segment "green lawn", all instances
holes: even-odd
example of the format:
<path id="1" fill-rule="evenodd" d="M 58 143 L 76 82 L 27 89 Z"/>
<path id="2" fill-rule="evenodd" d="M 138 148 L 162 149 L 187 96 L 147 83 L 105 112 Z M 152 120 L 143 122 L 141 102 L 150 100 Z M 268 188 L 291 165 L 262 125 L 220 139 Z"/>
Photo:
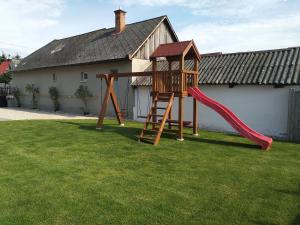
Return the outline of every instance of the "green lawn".
<path id="1" fill-rule="evenodd" d="M 219 133 L 200 131 L 200 137 L 193 137 L 187 133 L 184 143 L 176 141 L 172 135 L 164 135 L 158 146 L 136 142 L 136 136 L 143 124 L 128 123 L 122 128 L 115 125 L 115 121 L 106 120 L 105 130 L 95 131 L 95 120 L 79 121 L 18 121 L 0 122 L 0 225 L 13 224 L 27 225 L 44 224 L 75 224 L 82 225 L 105 224 L 126 224 L 130 225 L 155 224 L 215 224 L 219 225 L 228 224 L 238 225 L 243 224 L 288 224 L 295 225 L 300 223 L 300 144 L 275 142 L 271 151 L 263 152 L 243 138 Z"/>

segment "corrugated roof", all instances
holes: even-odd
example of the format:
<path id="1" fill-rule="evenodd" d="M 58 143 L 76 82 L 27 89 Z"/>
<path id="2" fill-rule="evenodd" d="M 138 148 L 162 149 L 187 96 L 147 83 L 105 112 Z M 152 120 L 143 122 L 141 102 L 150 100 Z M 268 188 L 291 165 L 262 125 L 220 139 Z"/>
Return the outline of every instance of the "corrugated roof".
<path id="1" fill-rule="evenodd" d="M 211 55 L 207 54 L 202 56 L 199 66 L 199 84 L 220 85 L 250 84 L 275 85 L 300 85 L 300 47 L 292 47 L 290 48 L 248 52 L 244 52 L 224 54 L 213 54 Z M 131 85 L 151 85 L 151 81 L 149 78 L 139 77 Z M 167 62 L 163 61 L 158 63 L 158 70 L 168 70 Z M 186 67 L 191 70 L 192 62 L 186 60 Z M 178 69 L 178 64 L 174 64 L 174 69 Z M 151 71 L 151 66 L 146 70 Z"/>
<path id="2" fill-rule="evenodd" d="M 159 17 L 131 24 L 127 24 L 125 29 L 122 33 L 115 34 L 115 28 L 106 29 L 102 29 L 87 33 L 63 39 L 55 40 L 23 59 L 15 70 L 16 71 L 29 70 L 43 68 L 89 63 L 112 60 L 116 60 L 128 58 L 137 50 L 155 29 L 159 24 L 165 20 L 169 22 L 166 16 Z"/>
<path id="3" fill-rule="evenodd" d="M 10 61 L 5 61 L 1 63 L 0 66 L 0 76 L 6 73 L 9 69 L 10 65 Z"/>

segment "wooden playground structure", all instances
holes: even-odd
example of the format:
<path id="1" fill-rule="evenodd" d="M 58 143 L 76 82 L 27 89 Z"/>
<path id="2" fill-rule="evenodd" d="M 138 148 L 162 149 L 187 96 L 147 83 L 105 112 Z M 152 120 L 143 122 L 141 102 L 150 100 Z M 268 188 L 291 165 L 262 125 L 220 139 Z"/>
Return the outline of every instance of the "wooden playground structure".
<path id="1" fill-rule="evenodd" d="M 123 73 L 97 74 L 97 78 L 104 78 L 107 86 L 105 94 L 99 114 L 97 125 L 97 129 L 102 129 L 105 115 L 106 113 L 110 97 L 111 98 L 118 122 L 122 127 L 124 124 L 124 120 L 114 88 L 114 80 L 123 77 L 129 77 L 150 76 L 152 80 L 152 92 L 151 90 L 152 104 L 150 110 L 145 118 L 146 119 L 145 124 L 138 138 L 141 141 L 151 142 L 155 145 L 158 144 L 161 136 L 164 131 L 177 133 L 177 140 L 182 141 L 184 140 L 183 133 L 183 128 L 188 127 L 193 129 L 193 134 L 198 136 L 197 117 L 197 100 L 193 98 L 193 121 L 184 121 L 184 98 L 189 96 L 187 89 L 193 87 L 198 87 L 198 68 L 200 59 L 200 55 L 193 41 L 185 41 L 161 45 L 155 50 L 150 59 L 152 63 L 152 72 L 135 72 Z M 157 61 L 163 57 L 168 63 L 168 70 L 164 71 L 159 71 L 157 67 Z M 178 119 L 174 119 L 172 113 L 173 105 L 175 98 L 178 98 Z M 193 64 L 190 70 L 186 68 L 186 61 L 189 60 Z M 174 64 L 179 65 L 177 70 L 173 70 Z"/>

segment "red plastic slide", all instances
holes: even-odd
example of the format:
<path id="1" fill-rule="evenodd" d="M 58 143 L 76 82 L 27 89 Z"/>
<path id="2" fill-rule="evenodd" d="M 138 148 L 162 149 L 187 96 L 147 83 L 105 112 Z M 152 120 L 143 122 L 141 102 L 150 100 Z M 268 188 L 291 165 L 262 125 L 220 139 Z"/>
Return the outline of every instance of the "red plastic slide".
<path id="1" fill-rule="evenodd" d="M 260 145 L 263 150 L 269 150 L 271 147 L 272 142 L 272 138 L 267 137 L 257 132 L 250 128 L 242 121 L 231 111 L 226 107 L 218 102 L 212 99 L 207 96 L 196 87 L 188 89 L 188 93 L 194 97 L 196 99 L 205 105 L 209 107 L 221 115 L 233 128 L 243 136 L 247 138 L 257 144 Z"/>

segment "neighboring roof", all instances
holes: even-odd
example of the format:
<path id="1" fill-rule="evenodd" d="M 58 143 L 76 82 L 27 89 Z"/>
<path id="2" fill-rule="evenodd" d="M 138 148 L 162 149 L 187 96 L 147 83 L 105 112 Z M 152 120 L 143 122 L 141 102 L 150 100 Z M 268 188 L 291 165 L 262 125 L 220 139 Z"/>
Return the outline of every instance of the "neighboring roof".
<path id="1" fill-rule="evenodd" d="M 106 29 L 106 28 L 83 34 L 67 38 L 52 41 L 45 46 L 36 51 L 22 60 L 15 71 L 29 70 L 36 69 L 72 65 L 81 64 L 124 59 L 130 59 L 133 55 L 142 45 L 161 23 L 165 21 L 173 34 L 174 39 L 178 41 L 178 39 L 166 15 L 159 17 L 131 24 L 126 24 L 126 28 L 123 32 L 116 34 L 115 32 L 115 28 Z"/>
<path id="2" fill-rule="evenodd" d="M 199 66 L 199 84 L 220 85 L 225 85 L 229 84 L 233 85 L 248 84 L 255 85 L 253 84 L 270 85 L 300 85 L 300 47 L 292 47 L 289 48 L 270 50 L 247 52 L 243 52 L 224 54 L 217 53 L 200 55 L 202 56 Z M 131 85 L 151 85 L 151 81 L 149 78 L 139 77 Z M 162 61 L 157 64 L 158 70 L 168 70 L 167 62 Z M 192 66 L 192 62 L 186 61 L 186 67 L 188 68 Z M 178 63 L 176 64 L 173 69 L 178 69 Z M 151 71 L 151 65 L 147 70 Z"/>
<path id="3" fill-rule="evenodd" d="M 9 70 L 10 66 L 10 61 L 5 61 L 1 63 L 0 66 L 0 76 L 2 76 L 4 74 Z"/>

